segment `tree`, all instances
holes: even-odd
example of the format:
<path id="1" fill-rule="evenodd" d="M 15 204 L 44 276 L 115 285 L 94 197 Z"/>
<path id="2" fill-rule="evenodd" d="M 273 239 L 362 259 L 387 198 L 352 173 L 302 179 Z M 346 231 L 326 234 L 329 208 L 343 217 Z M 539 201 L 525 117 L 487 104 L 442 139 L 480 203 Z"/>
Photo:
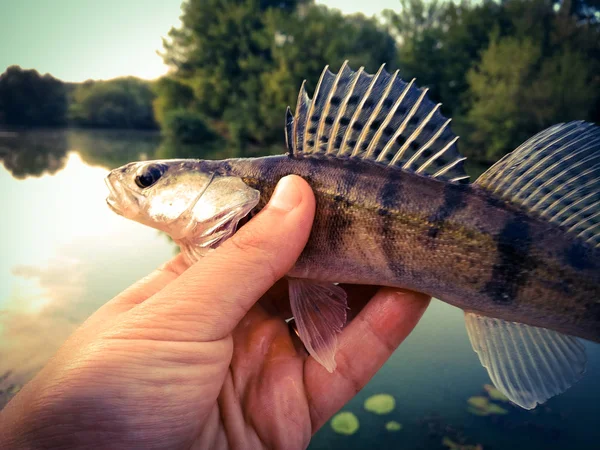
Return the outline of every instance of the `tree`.
<path id="1" fill-rule="evenodd" d="M 17 66 L 10 66 L 0 77 L 0 124 L 15 126 L 61 126 L 66 124 L 67 116 L 67 97 L 64 84 L 48 74 L 41 76 L 36 70 L 24 70 Z"/>
<path id="2" fill-rule="evenodd" d="M 302 80 L 307 77 L 310 81 L 308 88 L 312 89 L 324 65 L 329 64 L 337 70 L 344 59 L 350 59 L 354 66 L 365 65 L 370 70 L 375 70 L 383 62 L 394 62 L 395 42 L 375 19 L 368 19 L 361 15 L 344 16 L 340 12 L 306 2 L 274 2 L 247 0 L 238 2 L 190 0 L 183 5 L 182 28 L 172 30 L 165 46 L 164 60 L 173 68 L 173 78 L 179 83 L 192 89 L 193 99 L 186 108 L 207 118 L 211 127 L 232 144 L 243 150 L 246 146 L 259 146 L 266 147 L 283 142 L 283 116 L 286 106 L 294 103 Z M 182 106 L 167 99 L 169 93 L 160 93 L 156 104 L 165 106 L 164 110 Z"/>
<path id="3" fill-rule="evenodd" d="M 469 137 L 469 142 L 472 148 L 477 148 L 480 153 L 479 158 L 489 161 L 493 161 L 501 157 L 514 142 L 522 141 L 531 135 L 531 123 L 530 110 L 524 112 L 522 108 L 526 107 L 527 92 L 531 85 L 535 68 L 541 56 L 539 49 L 530 39 L 520 39 L 512 37 L 501 39 L 496 33 L 482 57 L 480 64 L 469 72 L 467 76 L 471 91 L 473 102 L 467 116 L 467 121 L 472 131 Z"/>
<path id="4" fill-rule="evenodd" d="M 84 127 L 149 129 L 156 128 L 152 107 L 154 96 L 150 83 L 133 77 L 127 77 L 104 81 L 87 81 L 77 86 L 72 95 L 72 100 L 69 110 L 70 121 L 75 125 Z"/>
<path id="5" fill-rule="evenodd" d="M 552 2 L 542 0 L 530 1 L 514 0 L 506 3 L 505 7 L 511 22 L 510 35 L 502 36 L 498 29 L 494 32 L 489 46 L 482 55 L 480 62 L 467 73 L 469 88 L 465 101 L 468 112 L 461 128 L 468 148 L 467 153 L 474 153 L 476 148 L 480 158 L 492 161 L 515 148 L 532 135 L 556 123 L 574 120 L 598 120 L 600 100 L 600 25 L 584 21 L 576 14 L 565 15 L 564 10 L 554 8 Z"/>
<path id="6" fill-rule="evenodd" d="M 398 64 L 405 79 L 416 78 L 419 86 L 428 87 L 432 98 L 443 103 L 443 110 L 446 115 L 453 117 L 466 113 L 463 97 L 468 88 L 466 75 L 469 70 L 479 59 L 481 52 L 488 46 L 490 29 L 505 29 L 507 25 L 503 7 L 500 3 L 490 0 L 479 2 L 462 1 L 461 3 L 415 0 L 401 0 L 399 11 L 385 10 L 383 16 L 386 24 L 399 43 L 398 56 Z"/>
<path id="7" fill-rule="evenodd" d="M 306 88 L 310 95 L 314 90 L 323 68 L 328 65 L 333 72 L 337 71 L 346 59 L 354 70 L 363 65 L 369 73 L 375 73 L 382 63 L 387 63 L 389 71 L 395 67 L 395 41 L 377 21 L 359 14 L 348 16 L 344 16 L 341 12 L 324 7 L 311 5 L 284 21 L 276 15 L 271 16 L 268 23 L 272 34 L 277 37 L 272 44 L 273 68 L 262 73 L 261 85 L 260 120 L 255 130 L 265 142 L 282 143 L 283 113 L 287 105 L 294 106 L 303 80 L 307 80 Z"/>
<path id="8" fill-rule="evenodd" d="M 153 84 L 153 90 L 155 94 L 155 98 L 152 103 L 154 115 L 156 120 L 161 126 L 165 124 L 165 116 L 170 110 L 186 109 L 192 106 L 194 99 L 194 94 L 192 88 L 171 76 L 163 76 Z"/>
<path id="9" fill-rule="evenodd" d="M 194 97 L 193 108 L 214 122 L 226 122 L 227 126 L 221 133 L 241 146 L 245 141 L 256 142 L 255 136 L 248 132 L 259 113 L 261 90 L 260 74 L 273 66 L 270 50 L 273 38 L 265 24 L 266 12 L 275 9 L 286 15 L 294 8 L 295 2 L 285 2 L 248 0 L 237 2 L 222 0 L 189 0 L 183 4 L 182 27 L 170 31 L 170 40 L 165 42 L 165 62 L 173 67 L 176 77 L 193 89 Z"/>

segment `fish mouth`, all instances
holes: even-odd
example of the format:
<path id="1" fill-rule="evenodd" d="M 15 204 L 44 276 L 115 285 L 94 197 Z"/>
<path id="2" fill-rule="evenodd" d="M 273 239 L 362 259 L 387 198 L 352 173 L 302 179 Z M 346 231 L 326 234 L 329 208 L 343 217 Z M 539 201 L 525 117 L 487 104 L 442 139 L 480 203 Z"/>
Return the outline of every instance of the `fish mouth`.
<path id="1" fill-rule="evenodd" d="M 111 180 L 111 174 L 109 174 L 104 180 L 107 187 L 109 191 L 109 196 L 105 199 L 107 204 L 112 211 L 120 215 L 123 215 L 122 211 L 119 208 L 117 199 L 119 196 L 115 184 L 119 184 L 117 180 Z"/>

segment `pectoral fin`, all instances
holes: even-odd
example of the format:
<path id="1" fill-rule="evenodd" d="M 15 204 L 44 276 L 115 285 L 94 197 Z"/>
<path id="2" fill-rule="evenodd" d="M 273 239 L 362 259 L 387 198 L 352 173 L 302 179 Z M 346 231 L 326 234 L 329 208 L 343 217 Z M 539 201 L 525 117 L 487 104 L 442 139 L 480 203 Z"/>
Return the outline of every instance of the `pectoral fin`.
<path id="1" fill-rule="evenodd" d="M 473 347 L 495 386 L 513 402 L 526 409 L 533 409 L 537 404 L 541 404 L 551 397 L 563 392 L 577 382 L 584 374 L 587 361 L 585 349 L 577 339 L 550 330 L 478 315 L 474 313 L 465 313 L 467 331 Z"/>
<path id="2" fill-rule="evenodd" d="M 291 309 L 298 328 L 298 332 L 304 345 L 312 357 L 330 372 L 334 371 L 336 367 L 335 358 L 337 343 L 337 336 L 346 322 L 347 301 L 345 290 L 331 283 L 322 283 L 303 279 L 289 278 L 289 293 Z"/>

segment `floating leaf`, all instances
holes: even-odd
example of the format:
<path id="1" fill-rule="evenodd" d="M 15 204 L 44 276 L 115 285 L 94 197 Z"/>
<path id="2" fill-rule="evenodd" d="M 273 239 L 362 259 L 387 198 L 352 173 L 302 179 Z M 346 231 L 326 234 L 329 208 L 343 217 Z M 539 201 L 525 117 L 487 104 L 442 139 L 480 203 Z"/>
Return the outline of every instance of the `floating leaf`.
<path id="1" fill-rule="evenodd" d="M 484 384 L 484 388 L 488 394 L 491 399 L 499 401 L 508 402 L 509 400 L 504 394 L 492 385 L 488 384 Z"/>
<path id="2" fill-rule="evenodd" d="M 332 418 L 331 422 L 331 426 L 334 431 L 339 434 L 347 435 L 351 435 L 355 433 L 359 428 L 359 422 L 357 417 L 351 412 L 340 412 Z"/>
<path id="3" fill-rule="evenodd" d="M 489 401 L 486 397 L 480 396 L 473 396 L 475 397 L 470 397 L 467 401 L 470 405 L 476 408 L 482 409 L 486 409 L 488 407 Z"/>
<path id="4" fill-rule="evenodd" d="M 399 423 L 395 421 L 390 421 L 385 424 L 386 431 L 399 431 L 403 428 L 402 424 Z"/>
<path id="5" fill-rule="evenodd" d="M 507 410 L 494 403 L 491 403 L 487 397 L 479 396 L 475 396 L 468 399 L 467 401 L 469 405 L 468 412 L 475 415 L 481 416 L 485 416 L 497 414 L 506 414 L 509 412 Z"/>
<path id="6" fill-rule="evenodd" d="M 472 408 L 474 407 L 470 407 L 466 410 L 470 413 L 474 415 L 481 416 L 488 416 L 489 414 L 486 410 L 482 409 Z"/>
<path id="7" fill-rule="evenodd" d="M 490 403 L 487 409 L 488 414 L 502 414 L 500 415 L 508 414 L 508 411 L 500 406 L 493 403 Z"/>
<path id="8" fill-rule="evenodd" d="M 377 394 L 370 397 L 366 400 L 364 404 L 364 408 L 368 411 L 377 414 L 386 414 L 394 410 L 395 406 L 395 401 L 394 397 L 388 394 Z"/>
<path id="9" fill-rule="evenodd" d="M 453 441 L 448 437 L 444 437 L 442 441 L 442 445 L 449 448 L 451 450 L 483 450 L 483 446 L 481 444 L 471 445 L 465 445 L 459 444 Z"/>

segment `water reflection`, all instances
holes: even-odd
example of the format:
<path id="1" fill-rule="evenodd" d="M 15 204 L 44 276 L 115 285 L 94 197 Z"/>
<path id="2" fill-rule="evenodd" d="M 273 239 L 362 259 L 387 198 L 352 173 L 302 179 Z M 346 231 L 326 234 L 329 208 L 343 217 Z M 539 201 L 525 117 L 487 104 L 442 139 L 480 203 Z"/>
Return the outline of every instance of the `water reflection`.
<path id="1" fill-rule="evenodd" d="M 45 171 L 29 172 L 29 175 L 41 175 L 34 178 L 16 179 L 8 169 L 0 168 L 0 188 L 5 194 L 0 200 L 0 207 L 5 218 L 0 243 L 3 253 L 0 263 L 0 408 L 7 397 L 6 388 L 24 383 L 45 363 L 77 325 L 110 298 L 172 256 L 174 247 L 155 230 L 145 228 L 112 213 L 105 205 L 106 190 L 103 181 L 107 169 L 92 166 L 84 161 L 79 153 L 71 152 L 65 154 L 61 170 L 52 175 Z M 130 154 L 127 158 L 143 156 Z"/>
<path id="2" fill-rule="evenodd" d="M 0 160 L 13 177 L 21 179 L 31 176 L 38 176 L 55 173 L 64 167 L 68 151 L 76 151 L 87 164 L 107 168 L 114 168 L 135 160 L 183 158 L 220 159 L 240 156 L 237 150 L 220 142 L 208 144 L 183 144 L 163 139 L 158 131 L 104 130 L 61 129 L 57 130 L 26 130 L 0 131 Z M 248 150 L 251 157 L 283 152 L 282 145 L 270 148 L 257 148 Z"/>
<path id="3" fill-rule="evenodd" d="M 6 306 L 8 310 L 13 309 L 28 313 L 33 313 L 50 308 L 60 308 L 66 304 L 72 303 L 76 299 L 81 298 L 84 292 L 84 274 L 82 268 L 82 264 L 80 260 L 59 255 L 43 265 L 16 265 L 10 270 L 14 282 L 12 291 L 8 298 Z"/>
<path id="4" fill-rule="evenodd" d="M 58 130 L 8 131 L 0 132 L 0 159 L 7 170 L 16 178 L 24 178 L 30 176 L 40 176 L 44 174 L 53 174 L 64 167 L 68 151 L 76 151 L 87 164 L 109 168 L 119 166 L 134 159 L 147 159 L 153 157 L 161 142 L 159 133 L 150 131 L 100 130 L 62 129 Z"/>
<path id="5" fill-rule="evenodd" d="M 34 133 L 26 132 L 0 132 L 0 159 L 7 170 L 16 178 L 24 178 L 28 176 L 39 176 L 45 173 L 53 174 L 64 167 L 67 152 L 69 148 L 68 141 L 68 133 L 64 130 L 39 130 Z"/>

